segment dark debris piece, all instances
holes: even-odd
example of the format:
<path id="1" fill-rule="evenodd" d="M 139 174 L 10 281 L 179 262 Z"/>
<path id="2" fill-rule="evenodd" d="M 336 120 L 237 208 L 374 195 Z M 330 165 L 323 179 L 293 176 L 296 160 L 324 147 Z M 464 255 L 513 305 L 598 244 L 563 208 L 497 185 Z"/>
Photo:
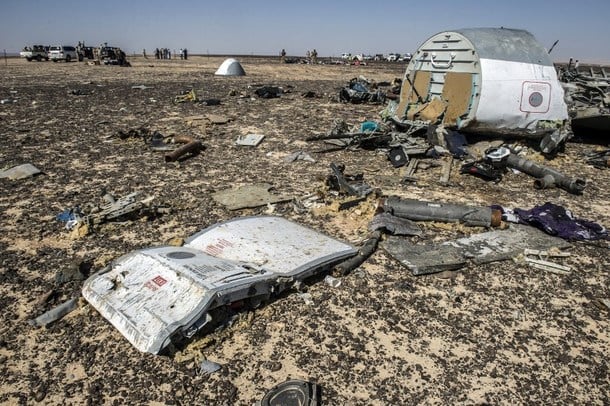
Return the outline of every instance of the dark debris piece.
<path id="1" fill-rule="evenodd" d="M 586 162 L 590 165 L 594 166 L 596 168 L 601 169 L 610 167 L 610 149 L 605 149 L 607 150 L 592 152 L 587 155 Z"/>
<path id="2" fill-rule="evenodd" d="M 272 98 L 276 98 L 280 97 L 283 92 L 283 89 L 279 87 L 275 86 L 264 86 L 255 90 L 255 93 L 258 97 L 267 99 Z"/>
<path id="3" fill-rule="evenodd" d="M 482 160 L 463 164 L 461 168 L 460 173 L 473 175 L 482 179 L 489 181 L 493 181 L 498 182 L 502 179 L 503 173 L 503 169 L 496 167 L 490 163 L 485 160 Z"/>
<path id="4" fill-rule="evenodd" d="M 336 165 L 335 163 L 331 163 L 332 174 L 328 176 L 326 183 L 329 188 L 336 191 L 353 196 L 358 196 L 362 197 L 367 195 L 372 192 L 372 188 L 363 181 L 363 174 L 351 175 L 344 175 L 345 165 Z"/>
<path id="5" fill-rule="evenodd" d="M 260 403 L 261 406 L 321 406 L 321 387 L 314 383 L 300 380 L 289 380 L 275 386 L 266 393 Z"/>

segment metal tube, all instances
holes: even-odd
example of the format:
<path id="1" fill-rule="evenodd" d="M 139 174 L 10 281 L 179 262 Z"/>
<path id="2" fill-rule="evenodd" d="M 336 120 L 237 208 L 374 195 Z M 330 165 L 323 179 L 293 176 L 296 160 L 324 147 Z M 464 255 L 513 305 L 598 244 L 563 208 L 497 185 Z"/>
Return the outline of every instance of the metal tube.
<path id="1" fill-rule="evenodd" d="M 553 169 L 541 165 L 511 153 L 507 158 L 506 165 L 537 178 L 534 184 L 535 187 L 541 189 L 556 186 L 561 188 L 571 193 L 578 194 L 582 193 L 586 184 L 586 180 L 575 178 L 571 178 Z"/>
<path id="2" fill-rule="evenodd" d="M 73 310 L 78 306 L 78 298 L 72 298 L 65 302 L 41 315 L 34 319 L 29 321 L 29 325 L 40 326 L 44 327 L 62 318 Z"/>
<path id="3" fill-rule="evenodd" d="M 497 210 L 493 210 L 489 207 L 478 207 L 445 203 L 429 202 L 410 199 L 403 199 L 396 197 L 388 197 L 383 203 L 384 211 L 389 212 L 396 216 L 417 221 L 432 221 L 459 222 L 469 226 L 483 226 L 487 227 L 500 225 L 501 219 L 501 212 Z"/>
<path id="4" fill-rule="evenodd" d="M 177 160 L 184 155 L 188 153 L 196 154 L 202 149 L 202 145 L 200 141 L 192 141 L 184 145 L 169 153 L 165 154 L 165 162 L 172 162 Z"/>

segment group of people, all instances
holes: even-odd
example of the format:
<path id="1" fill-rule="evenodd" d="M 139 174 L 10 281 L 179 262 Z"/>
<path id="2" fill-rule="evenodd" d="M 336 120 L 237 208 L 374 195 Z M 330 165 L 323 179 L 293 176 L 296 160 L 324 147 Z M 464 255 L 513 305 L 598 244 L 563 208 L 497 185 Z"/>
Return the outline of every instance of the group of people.
<path id="1" fill-rule="evenodd" d="M 318 54 L 316 49 L 311 50 L 313 51 L 307 50 L 306 52 L 306 56 L 305 63 L 317 64 L 318 62 Z M 288 63 L 290 62 L 286 60 L 286 53 L 285 49 L 282 49 L 279 54 L 280 58 L 280 63 Z"/>
<path id="2" fill-rule="evenodd" d="M 314 49 L 311 51 L 307 50 L 306 54 L 306 58 L 307 62 L 313 64 L 317 64 L 317 62 L 318 54 L 316 49 Z"/>
<path id="3" fill-rule="evenodd" d="M 154 53 L 155 57 L 155 59 L 172 59 L 172 53 L 170 49 L 168 48 L 156 48 Z M 181 48 L 179 52 L 179 57 L 184 60 L 188 59 L 188 52 L 186 48 Z M 146 59 L 146 52 L 144 49 L 143 54 Z M 174 57 L 176 56 L 174 53 Z"/>

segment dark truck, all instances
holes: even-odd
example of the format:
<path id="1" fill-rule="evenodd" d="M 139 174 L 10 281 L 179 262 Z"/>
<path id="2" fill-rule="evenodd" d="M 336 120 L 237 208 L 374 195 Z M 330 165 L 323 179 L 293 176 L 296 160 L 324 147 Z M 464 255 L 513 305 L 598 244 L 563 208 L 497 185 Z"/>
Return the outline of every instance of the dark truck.
<path id="1" fill-rule="evenodd" d="M 48 53 L 49 47 L 41 45 L 34 45 L 30 47 L 27 46 L 20 52 L 20 56 L 30 62 L 33 60 L 40 61 L 44 60 L 48 61 L 49 59 Z"/>

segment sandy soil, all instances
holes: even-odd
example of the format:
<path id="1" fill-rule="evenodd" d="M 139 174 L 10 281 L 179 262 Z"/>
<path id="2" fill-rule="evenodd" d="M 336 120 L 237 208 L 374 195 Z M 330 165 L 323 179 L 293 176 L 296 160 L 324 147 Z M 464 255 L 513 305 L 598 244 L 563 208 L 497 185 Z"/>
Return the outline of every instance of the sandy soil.
<path id="1" fill-rule="evenodd" d="M 238 314 L 232 327 L 195 340 L 169 357 L 139 353 L 127 340 L 82 299 L 77 310 L 47 328 L 33 328 L 27 321 L 80 292 L 83 276 L 99 270 L 111 260 L 135 249 L 169 243 L 216 223 L 237 216 L 272 212 L 357 245 L 366 237 L 374 201 L 341 212 L 331 209 L 336 198 L 326 193 L 324 183 L 331 162 L 346 164 L 346 174 L 363 173 L 366 181 L 387 195 L 475 204 L 496 204 L 527 208 L 549 201 L 568 207 L 578 216 L 610 225 L 608 171 L 587 166 L 583 155 L 598 146 L 589 140 L 569 143 L 561 156 L 546 164 L 590 181 L 581 197 L 557 189 L 534 190 L 530 176 L 509 174 L 498 184 L 459 174 L 459 162 L 455 161 L 449 186 L 439 185 L 440 168 L 419 171 L 417 185 L 400 185 L 400 170 L 392 167 L 383 152 L 359 150 L 314 154 L 324 144 L 304 142 L 308 136 L 327 132 L 336 118 L 355 125 L 366 119 L 377 119 L 383 106 L 342 104 L 335 101 L 339 88 L 358 75 L 385 82 L 403 75 L 404 65 L 383 63 L 366 66 L 279 65 L 277 61 L 248 58 L 241 60 L 248 76 L 229 79 L 212 75 L 223 59 L 194 56 L 187 61 L 132 60 L 133 68 L 11 60 L 0 65 L 0 99 L 13 98 L 18 102 L 0 105 L 0 168 L 31 162 L 45 174 L 16 182 L 0 178 L 0 305 L 0 404 L 174 404 L 251 405 L 273 386 L 290 378 L 308 379 L 322 386 L 324 405 L 358 405 L 519 403 L 610 404 L 610 326 L 608 309 L 594 305 L 596 298 L 610 298 L 608 247 L 575 243 L 565 262 L 575 270 L 567 277 L 536 270 L 511 261 L 468 267 L 448 277 L 415 277 L 380 249 L 336 289 L 315 278 L 307 286 L 313 305 L 291 290 L 260 309 Z M 172 214 L 102 225 L 86 236 L 75 238 L 54 217 L 64 209 L 92 202 L 99 204 L 105 191 L 121 197 L 137 189 L 172 207 Z M 250 210 L 229 211 L 211 198 L 213 191 L 265 181 L 299 201 L 317 192 L 323 195 L 322 207 L 302 211 L 292 202 Z M 207 149 L 200 155 L 178 163 L 164 163 L 162 153 L 150 151 L 140 140 L 118 140 L 117 132 L 142 127 L 168 135 L 188 135 L 201 139 Z M 453 225 L 425 224 L 422 241 L 445 240 L 484 230 Z M 222 99 L 220 106 L 171 102 L 177 94 L 194 88 L 200 97 Z M 251 97 L 255 89 L 262 84 L 280 85 L 290 92 L 275 100 Z M 234 146 L 238 134 L 263 133 L 266 138 L 256 149 Z M 206 358 L 224 365 L 220 372 L 207 376 L 197 375 L 197 365 Z M 285 163 L 283 157 L 300 149 L 312 153 L 318 162 Z M 225 115 L 231 122 L 217 125 L 187 118 L 209 114 Z M 315 92 L 315 98 L 301 97 L 307 91 Z"/>

